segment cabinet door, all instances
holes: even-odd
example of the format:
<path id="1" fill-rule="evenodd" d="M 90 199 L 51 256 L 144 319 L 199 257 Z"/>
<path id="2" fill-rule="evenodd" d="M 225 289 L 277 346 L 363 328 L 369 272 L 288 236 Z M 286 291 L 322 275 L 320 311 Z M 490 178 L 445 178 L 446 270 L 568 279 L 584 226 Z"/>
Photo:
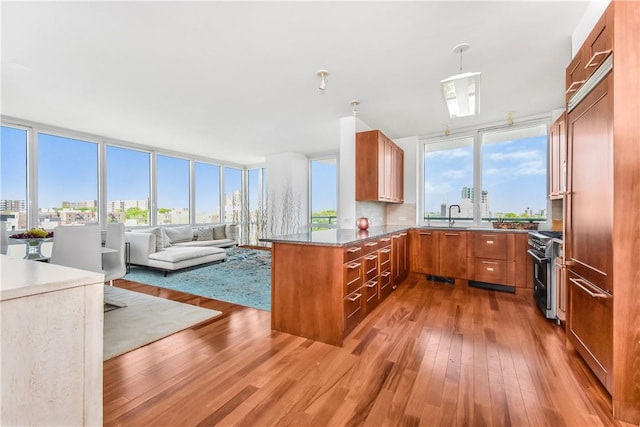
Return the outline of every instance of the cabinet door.
<path id="1" fill-rule="evenodd" d="M 552 126 L 550 132 L 549 170 L 549 185 L 550 183 L 549 195 L 550 199 L 561 199 L 566 188 L 566 131 L 565 118 L 563 114 Z"/>
<path id="2" fill-rule="evenodd" d="M 439 273 L 440 276 L 464 279 L 467 279 L 467 236 L 466 232 L 452 231 L 439 232 Z"/>
<path id="3" fill-rule="evenodd" d="M 411 270 L 420 273 L 437 275 L 439 272 L 439 257 L 438 232 L 434 231 L 416 230 L 412 232 L 411 265 L 412 263 Z"/>
<path id="4" fill-rule="evenodd" d="M 569 193 L 567 199 L 567 244 L 565 248 L 570 264 L 575 266 L 576 272 L 597 286 L 613 293 L 612 269 L 613 191 L 613 99 L 612 90 L 613 78 L 611 73 L 596 86 L 568 115 L 569 129 L 570 171 Z"/>
<path id="5" fill-rule="evenodd" d="M 482 258 L 500 260 L 507 260 L 507 233 L 476 233 L 474 240 L 475 250 L 475 258 Z"/>
<path id="6" fill-rule="evenodd" d="M 612 389 L 613 341 L 613 297 L 604 293 L 588 281 L 568 269 L 569 305 L 567 332 L 568 338 L 596 375 L 610 392 Z"/>
<path id="7" fill-rule="evenodd" d="M 407 245 L 408 241 L 407 237 L 408 237 L 407 233 L 400 233 L 392 236 L 392 252 L 393 256 L 392 263 L 392 283 L 397 286 L 401 280 L 405 277 L 408 271 L 408 247 Z"/>
<path id="8" fill-rule="evenodd" d="M 403 203 L 403 167 L 404 155 L 402 150 L 398 147 L 394 145 L 392 152 L 392 168 L 390 176 L 391 178 L 392 194 L 392 198 L 394 202 Z"/>
<path id="9" fill-rule="evenodd" d="M 570 99 L 584 83 L 586 80 L 585 62 L 583 58 L 584 50 L 579 50 L 566 69 L 566 101 L 569 101 Z"/>

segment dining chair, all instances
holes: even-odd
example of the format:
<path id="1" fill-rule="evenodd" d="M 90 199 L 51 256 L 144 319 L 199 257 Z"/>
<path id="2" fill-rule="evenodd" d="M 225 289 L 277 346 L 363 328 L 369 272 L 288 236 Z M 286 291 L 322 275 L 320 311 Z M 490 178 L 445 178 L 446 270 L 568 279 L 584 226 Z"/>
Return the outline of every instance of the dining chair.
<path id="1" fill-rule="evenodd" d="M 52 251 L 49 263 L 55 264 L 101 273 L 103 273 L 102 266 L 101 235 L 100 227 L 68 226 L 59 225 L 54 230 L 54 234 Z"/>
<path id="2" fill-rule="evenodd" d="M 117 250 L 117 252 L 103 254 L 103 267 L 105 275 L 105 282 L 108 281 L 109 285 L 113 286 L 113 280 L 124 277 L 126 273 L 125 254 L 124 223 L 108 223 L 106 230 L 106 239 L 105 248 Z"/>
<path id="3" fill-rule="evenodd" d="M 0 221 L 0 254 L 5 254 L 5 256 L 8 252 L 8 235 L 7 231 L 6 222 L 4 221 Z"/>

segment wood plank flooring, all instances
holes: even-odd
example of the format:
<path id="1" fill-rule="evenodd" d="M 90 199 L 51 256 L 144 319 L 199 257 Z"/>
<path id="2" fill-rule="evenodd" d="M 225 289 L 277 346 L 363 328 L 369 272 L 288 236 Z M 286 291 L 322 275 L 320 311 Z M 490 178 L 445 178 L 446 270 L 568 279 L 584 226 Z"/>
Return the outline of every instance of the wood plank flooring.
<path id="1" fill-rule="evenodd" d="M 564 330 L 544 319 L 527 291 L 516 295 L 428 281 L 418 275 L 407 278 L 400 287 L 351 333 L 341 348 L 270 330 L 270 312 L 121 280 L 116 282 L 116 286 L 222 311 L 223 315 L 113 359 L 104 362 L 104 426 L 215 426 L 534 426 L 630 426 L 612 419 L 610 397 L 575 352 L 566 350 Z"/>

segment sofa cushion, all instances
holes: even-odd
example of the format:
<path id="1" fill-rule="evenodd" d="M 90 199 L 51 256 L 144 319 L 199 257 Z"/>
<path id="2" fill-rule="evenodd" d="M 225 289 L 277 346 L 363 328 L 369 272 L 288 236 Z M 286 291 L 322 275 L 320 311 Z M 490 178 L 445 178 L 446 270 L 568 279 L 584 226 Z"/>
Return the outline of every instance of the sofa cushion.
<path id="1" fill-rule="evenodd" d="M 213 240 L 214 232 L 213 233 L 213 228 L 210 226 L 206 226 L 204 227 L 199 227 L 197 232 L 198 234 L 197 240 L 200 241 Z"/>
<path id="2" fill-rule="evenodd" d="M 151 227 L 153 228 L 135 229 L 134 232 L 143 233 L 150 233 L 155 234 L 156 238 L 156 252 L 160 251 L 171 246 L 171 241 L 162 227 Z"/>
<path id="3" fill-rule="evenodd" d="M 149 259 L 174 263 L 186 260 L 203 257 L 214 254 L 222 253 L 226 251 L 220 248 L 212 247 L 172 247 L 162 251 L 150 254 Z"/>
<path id="4" fill-rule="evenodd" d="M 226 229 L 226 225 L 224 224 L 218 224 L 213 226 L 213 239 L 216 240 L 225 239 L 226 237 L 225 231 Z"/>
<path id="5" fill-rule="evenodd" d="M 182 242 L 187 242 L 193 240 L 193 229 L 191 225 L 184 225 L 186 226 L 172 227 L 168 227 L 164 228 L 164 229 L 172 244 Z"/>
<path id="6" fill-rule="evenodd" d="M 197 241 L 185 242 L 179 242 L 171 246 L 173 247 L 215 247 L 232 246 L 236 243 L 235 240 L 229 239 L 218 239 L 216 240 Z"/>

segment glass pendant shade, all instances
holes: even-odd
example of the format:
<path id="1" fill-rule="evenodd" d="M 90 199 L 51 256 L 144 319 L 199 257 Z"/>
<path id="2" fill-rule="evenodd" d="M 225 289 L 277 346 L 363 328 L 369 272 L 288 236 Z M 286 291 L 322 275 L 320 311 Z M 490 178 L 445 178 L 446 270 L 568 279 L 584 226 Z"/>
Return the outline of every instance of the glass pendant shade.
<path id="1" fill-rule="evenodd" d="M 470 72 L 452 76 L 446 79 L 441 81 L 444 98 L 451 118 L 475 115 L 479 114 L 480 88 L 480 84 L 481 72 Z"/>

